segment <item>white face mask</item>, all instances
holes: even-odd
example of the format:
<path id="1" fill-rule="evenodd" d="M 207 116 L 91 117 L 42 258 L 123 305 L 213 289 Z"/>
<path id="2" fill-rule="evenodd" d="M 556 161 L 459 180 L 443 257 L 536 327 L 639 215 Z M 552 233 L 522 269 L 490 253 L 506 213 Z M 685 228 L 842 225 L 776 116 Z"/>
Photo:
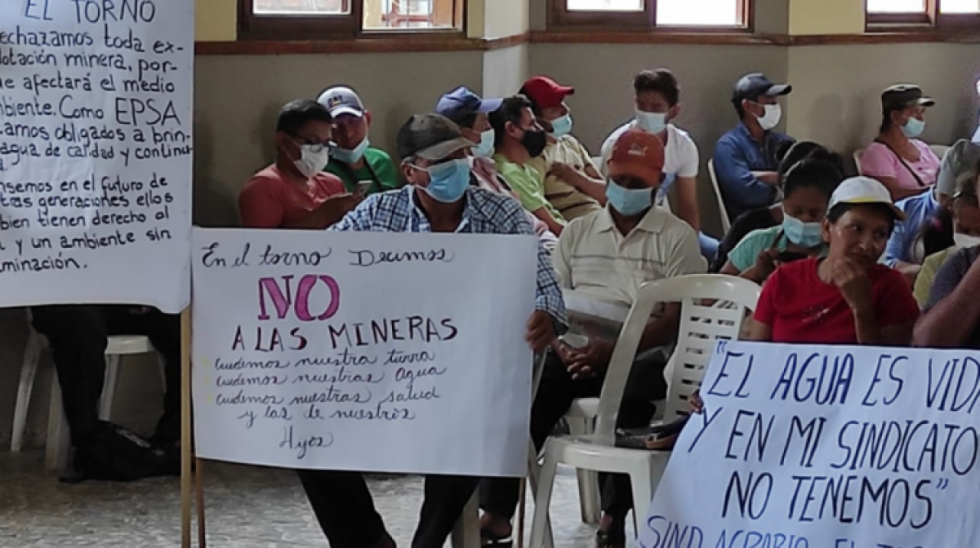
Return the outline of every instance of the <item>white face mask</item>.
<path id="1" fill-rule="evenodd" d="M 771 105 L 761 105 L 765 108 L 763 116 L 757 116 L 758 122 L 761 128 L 765 131 L 771 130 L 777 126 L 781 120 L 782 111 L 780 104 L 773 104 Z"/>
<path id="2" fill-rule="evenodd" d="M 666 129 L 667 123 L 667 113 L 653 113 L 636 110 L 636 126 L 649 133 L 658 134 Z"/>
<path id="3" fill-rule="evenodd" d="M 305 144 L 300 146 L 301 154 L 301 159 L 294 161 L 294 165 L 300 173 L 308 179 L 313 177 L 324 170 L 329 162 L 330 152 L 326 146 L 320 145 L 315 145 Z"/>
<path id="4" fill-rule="evenodd" d="M 970 248 L 980 246 L 980 237 L 968 235 L 968 234 L 955 233 L 953 234 L 955 246 L 958 249 Z"/>

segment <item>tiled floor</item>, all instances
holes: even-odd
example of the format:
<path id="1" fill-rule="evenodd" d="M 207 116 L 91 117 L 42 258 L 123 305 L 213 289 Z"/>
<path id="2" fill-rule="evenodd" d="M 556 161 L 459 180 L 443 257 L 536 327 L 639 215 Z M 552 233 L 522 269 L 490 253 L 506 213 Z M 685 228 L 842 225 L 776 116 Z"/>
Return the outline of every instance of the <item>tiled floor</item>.
<path id="1" fill-rule="evenodd" d="M 0 455 L 0 547 L 35 548 L 158 548 L 179 546 L 180 522 L 178 478 L 147 480 L 129 484 L 94 482 L 71 485 L 60 484 L 54 475 L 42 472 L 42 454 L 28 453 L 17 456 L 3 451 Z M 208 541 L 209 547 L 262 548 L 327 547 L 295 476 L 287 471 L 208 463 L 206 470 L 206 498 Z M 409 547 L 421 498 L 421 479 L 412 477 L 372 478 L 371 486 L 379 510 L 400 547 Z M 557 547 L 562 548 L 591 548 L 592 528 L 579 522 L 576 481 L 572 470 L 563 470 L 557 482 L 552 514 Z M 528 523 L 532 507 L 528 504 Z"/>

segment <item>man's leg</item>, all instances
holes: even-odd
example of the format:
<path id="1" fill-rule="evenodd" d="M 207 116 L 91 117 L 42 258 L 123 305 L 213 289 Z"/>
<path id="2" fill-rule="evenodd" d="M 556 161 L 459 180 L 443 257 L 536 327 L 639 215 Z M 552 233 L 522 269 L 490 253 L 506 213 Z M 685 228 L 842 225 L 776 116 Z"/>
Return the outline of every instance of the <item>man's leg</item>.
<path id="1" fill-rule="evenodd" d="M 662 398 L 666 392 L 666 383 L 663 377 L 664 362 L 658 357 L 656 362 L 635 363 L 628 378 L 617 420 L 617 428 L 635 428 L 649 425 L 655 411 L 654 400 Z M 625 524 L 625 518 L 632 506 L 632 490 L 628 475 L 620 474 L 602 474 L 599 481 L 602 486 L 602 508 L 608 519 L 618 528 L 620 523 Z"/>
<path id="2" fill-rule="evenodd" d="M 143 310 L 137 307 L 112 307 L 107 310 L 108 330 L 111 335 L 146 335 L 164 360 L 165 390 L 163 404 L 163 412 L 151 440 L 162 445 L 172 445 L 180 440 L 181 374 L 181 350 L 180 315 L 166 314 L 154 309 Z"/>
<path id="3" fill-rule="evenodd" d="M 389 539 L 382 519 L 375 509 L 372 497 L 362 474 L 353 472 L 326 471 L 320 470 L 299 470 L 298 474 L 317 519 L 332 548 L 379 548 L 387 546 Z"/>
<path id="4" fill-rule="evenodd" d="M 709 265 L 715 260 L 720 242 L 714 238 L 701 232 L 698 233 L 700 251 L 703 257 L 707 260 Z"/>
<path id="5" fill-rule="evenodd" d="M 98 402 L 104 386 L 105 362 L 104 354 L 107 343 L 106 326 L 99 306 L 44 306 L 31 308 L 34 328 L 48 339 L 61 389 L 63 406 L 69 426 L 72 445 L 78 446 L 93 432 L 98 422 Z"/>
<path id="6" fill-rule="evenodd" d="M 574 399 L 592 392 L 597 382 L 589 381 L 573 381 L 561 359 L 552 352 L 548 353 L 537 394 L 532 405 L 530 421 L 530 434 L 536 449 L 540 450 L 555 425 L 566 412 Z M 483 529 L 489 527 L 498 532 L 507 524 L 514 515 L 519 498 L 520 479 L 516 478 L 488 478 L 482 482 L 480 493 L 481 505 L 485 512 L 482 524 Z"/>
<path id="7" fill-rule="evenodd" d="M 474 493 L 480 481 L 478 477 L 430 475 L 425 477 L 425 496 L 420 515 L 420 520 L 412 544 L 412 548 L 442 548 L 460 517 L 464 508 Z"/>

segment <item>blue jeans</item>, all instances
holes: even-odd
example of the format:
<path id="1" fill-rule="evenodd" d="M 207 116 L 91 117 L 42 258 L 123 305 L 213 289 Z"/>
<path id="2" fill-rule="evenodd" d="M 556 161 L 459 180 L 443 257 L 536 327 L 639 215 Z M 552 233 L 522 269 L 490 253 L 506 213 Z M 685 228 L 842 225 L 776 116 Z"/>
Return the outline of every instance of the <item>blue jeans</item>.
<path id="1" fill-rule="evenodd" d="M 720 244 L 719 240 L 712 237 L 701 232 L 698 233 L 699 244 L 702 256 L 708 261 L 709 265 L 713 262 L 716 256 L 718 248 Z"/>

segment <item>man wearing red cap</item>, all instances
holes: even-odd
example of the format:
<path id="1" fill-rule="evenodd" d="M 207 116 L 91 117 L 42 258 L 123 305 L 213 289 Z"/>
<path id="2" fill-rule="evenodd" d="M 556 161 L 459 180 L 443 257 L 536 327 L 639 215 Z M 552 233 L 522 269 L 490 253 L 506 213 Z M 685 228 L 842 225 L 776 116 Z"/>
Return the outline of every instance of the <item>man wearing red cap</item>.
<path id="1" fill-rule="evenodd" d="M 656 135 L 632 128 L 620 136 L 613 147 L 608 164 L 607 208 L 593 215 L 575 220 L 567 226 L 554 253 L 553 262 L 564 290 L 587 295 L 593 300 L 631 306 L 642 284 L 650 281 L 705 272 L 706 264 L 700 253 L 697 235 L 690 226 L 663 209 L 654 207 L 654 197 L 661 182 L 665 147 Z M 615 343 L 615 339 L 592 336 L 577 348 L 560 341 L 552 345 L 531 413 L 531 436 L 538 449 L 574 399 L 599 395 Z M 667 356 L 662 348 L 676 340 L 680 308 L 679 303 L 661 303 L 645 330 L 638 349 L 642 356 L 631 369 L 618 417 L 617 428 L 641 427 L 648 424 L 655 410 L 651 402 L 662 397 L 666 393 L 663 371 Z M 597 537 L 598 547 L 625 547 L 625 518 L 633 503 L 628 476 L 602 477 L 604 514 Z M 517 480 L 494 479 L 486 481 L 481 493 L 483 509 L 482 536 L 486 539 L 505 539 L 511 535 L 510 520 L 518 499 Z"/>
<path id="2" fill-rule="evenodd" d="M 546 146 L 541 156 L 531 160 L 530 165 L 544 175 L 545 198 L 569 221 L 598 211 L 605 202 L 605 184 L 599 171 L 593 163 L 589 152 L 571 133 L 573 122 L 565 99 L 576 92 L 573 87 L 563 86 L 547 76 L 535 76 L 526 81 L 520 92 L 531 101 L 532 111 L 548 132 Z"/>

